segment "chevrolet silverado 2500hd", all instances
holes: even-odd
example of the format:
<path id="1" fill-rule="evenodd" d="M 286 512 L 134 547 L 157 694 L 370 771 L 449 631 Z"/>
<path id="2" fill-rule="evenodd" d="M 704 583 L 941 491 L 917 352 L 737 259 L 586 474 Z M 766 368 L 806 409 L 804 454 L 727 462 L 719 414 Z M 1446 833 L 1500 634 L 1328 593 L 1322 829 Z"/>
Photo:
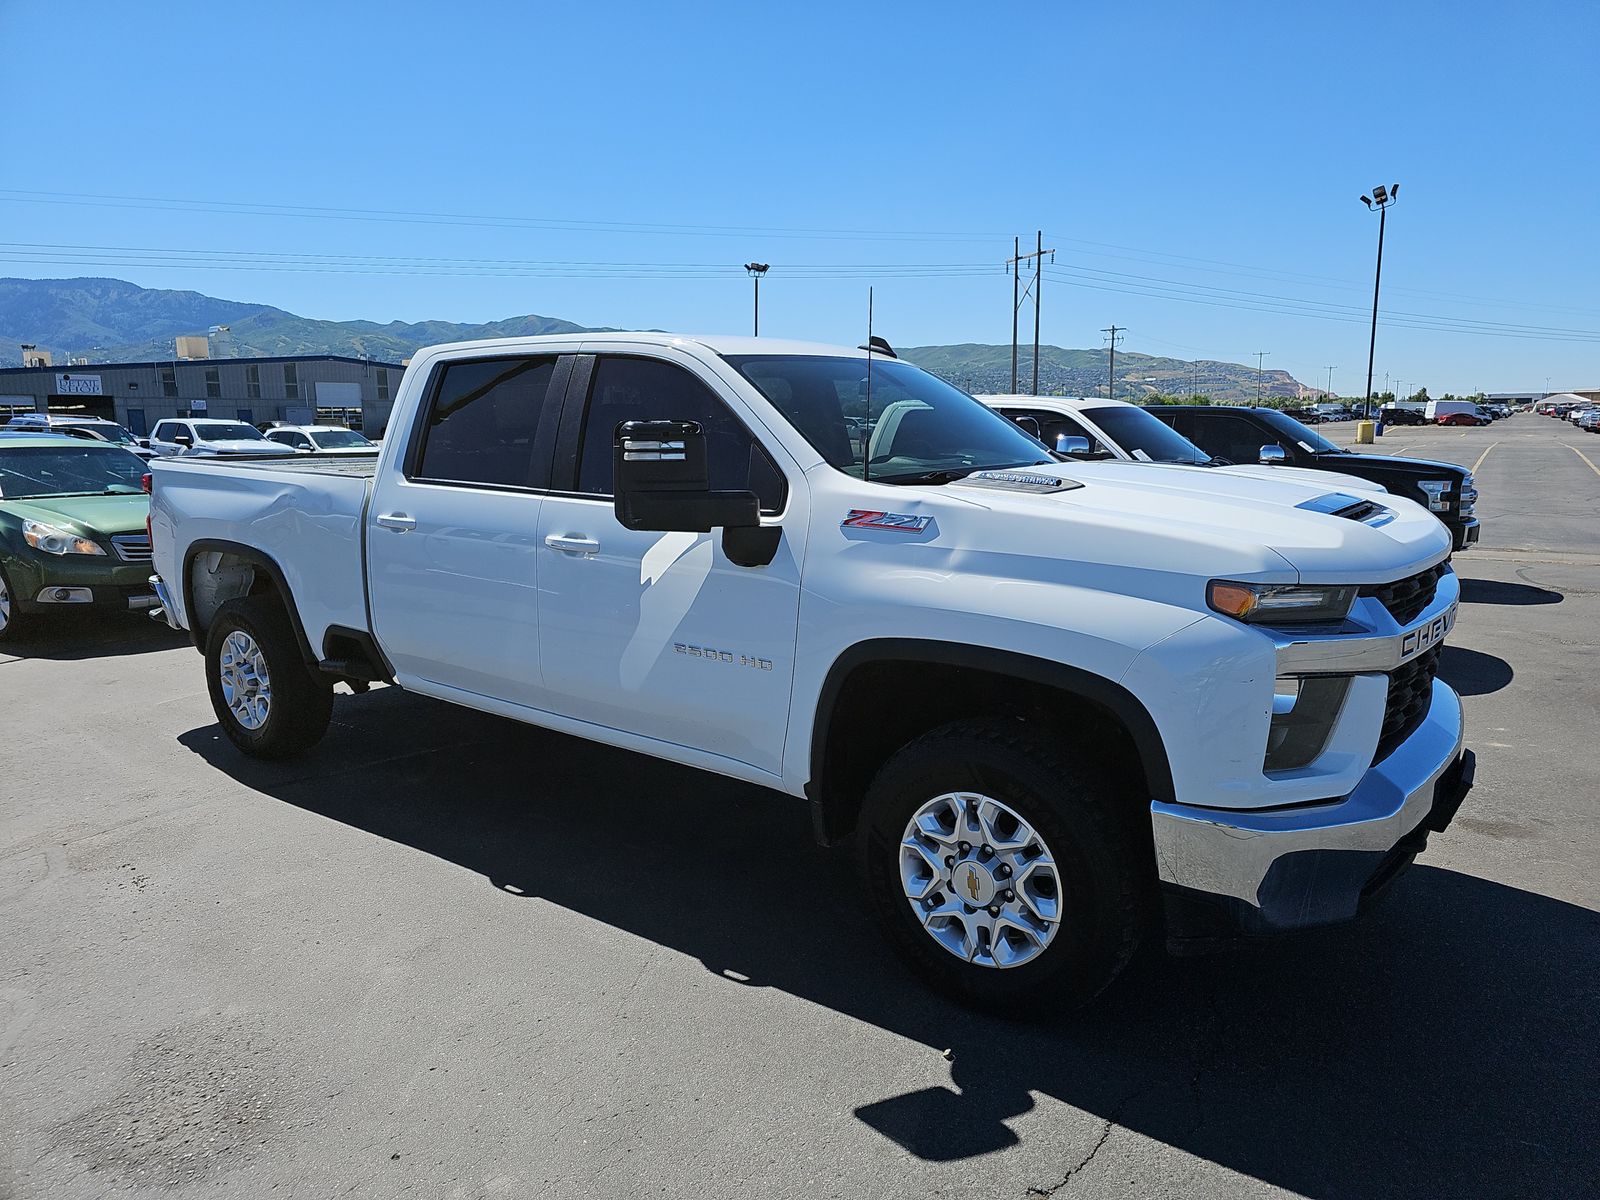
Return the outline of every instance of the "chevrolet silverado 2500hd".
<path id="1" fill-rule="evenodd" d="M 151 507 L 158 589 L 167 621 L 192 633 L 221 728 L 245 753 L 272 758 L 308 749 L 326 730 L 336 680 L 362 690 L 374 680 L 808 797 L 820 840 L 856 844 L 871 902 L 890 939 L 929 981 L 972 1002 L 1009 1007 L 1082 1001 L 1107 984 L 1160 919 L 1170 939 L 1281 931 L 1345 920 L 1450 820 L 1472 780 L 1458 697 L 1434 676 L 1459 598 L 1447 530 L 1410 500 L 1158 464 L 1064 461 L 998 412 L 890 355 L 763 339 L 613 333 L 434 346 L 413 359 L 377 461 L 157 459 Z"/>

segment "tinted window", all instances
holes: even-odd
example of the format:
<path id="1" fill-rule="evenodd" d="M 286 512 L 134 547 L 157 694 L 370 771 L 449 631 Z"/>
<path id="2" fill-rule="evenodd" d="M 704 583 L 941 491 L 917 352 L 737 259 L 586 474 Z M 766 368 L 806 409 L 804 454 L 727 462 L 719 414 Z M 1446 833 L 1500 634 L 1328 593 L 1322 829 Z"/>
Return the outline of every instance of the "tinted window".
<path id="1" fill-rule="evenodd" d="M 1193 431 L 1189 437 L 1207 453 L 1239 465 L 1258 463 L 1261 446 L 1276 443 L 1280 440 L 1247 419 L 1233 415 L 1216 413 L 1200 417 L 1191 417 Z"/>
<path id="2" fill-rule="evenodd" d="M 151 436 L 154 440 L 172 441 L 172 435 L 177 431 L 177 427 L 171 422 L 162 421 L 157 424 Z"/>
<path id="3" fill-rule="evenodd" d="M 705 384 L 683 369 L 667 362 L 642 358 L 606 357 L 597 362 L 585 419 L 579 458 L 578 491 L 596 495 L 612 495 L 613 437 L 617 425 L 629 421 L 670 419 L 697 421 L 706 433 L 710 489 L 755 491 L 765 512 L 780 511 L 785 497 L 782 475 L 746 428 Z"/>
<path id="4" fill-rule="evenodd" d="M 947 482 L 978 470 L 1052 462 L 1037 442 L 1001 415 L 930 373 L 899 361 L 874 359 L 871 366 L 865 358 L 825 356 L 726 356 L 728 360 L 832 466 L 853 475 L 887 483 Z"/>
<path id="5" fill-rule="evenodd" d="M 554 357 L 480 360 L 450 363 L 442 368 L 425 429 L 415 475 L 420 478 L 506 486 L 531 486 L 534 443 L 556 361 Z"/>
<path id="6" fill-rule="evenodd" d="M 1090 409 L 1086 415 L 1097 424 L 1132 457 L 1167 463 L 1205 463 L 1209 456 L 1185 437 L 1142 408 L 1106 406 Z"/>
<path id="7" fill-rule="evenodd" d="M 242 422 L 207 421 L 194 423 L 193 428 L 198 438 L 203 441 L 263 440 L 264 436 L 252 426 Z"/>

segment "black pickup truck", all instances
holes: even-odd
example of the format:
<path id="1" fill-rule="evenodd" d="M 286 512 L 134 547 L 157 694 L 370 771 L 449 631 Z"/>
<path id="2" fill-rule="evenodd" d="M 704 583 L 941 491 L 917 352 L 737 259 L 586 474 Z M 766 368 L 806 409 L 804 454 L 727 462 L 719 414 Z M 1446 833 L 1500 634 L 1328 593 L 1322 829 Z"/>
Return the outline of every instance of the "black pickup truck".
<path id="1" fill-rule="evenodd" d="M 1342 448 L 1288 415 L 1270 408 L 1153 405 L 1146 408 L 1213 457 L 1235 463 L 1279 464 L 1341 472 L 1378 483 L 1393 493 L 1414 500 L 1432 512 L 1451 530 L 1456 551 L 1467 548 L 1479 540 L 1480 527 L 1474 511 L 1477 492 L 1469 469 L 1445 462 L 1357 453 Z"/>

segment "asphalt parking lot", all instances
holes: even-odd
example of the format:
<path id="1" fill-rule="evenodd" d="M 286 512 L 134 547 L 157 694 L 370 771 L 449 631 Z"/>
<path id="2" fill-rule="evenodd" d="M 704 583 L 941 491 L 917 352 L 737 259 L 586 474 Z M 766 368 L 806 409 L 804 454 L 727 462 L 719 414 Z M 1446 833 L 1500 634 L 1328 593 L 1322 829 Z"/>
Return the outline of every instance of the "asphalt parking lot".
<path id="1" fill-rule="evenodd" d="M 1151 955 L 1089 1012 L 1024 1026 L 976 1017 L 925 993 L 878 942 L 845 863 L 813 846 L 803 805 L 737 784 L 385 689 L 339 700 L 330 737 L 307 759 L 273 766 L 241 758 L 215 727 L 195 651 L 148 620 L 61 623 L 0 655 L 0 1197 L 95 1197 L 127 1190 L 175 1196 L 858 1196 L 1572 1197 L 1598 1194 L 1600 955 L 1600 438 L 1526 414 L 1480 429 L 1393 429 L 1375 449 L 1476 465 L 1484 542 L 1456 559 L 1465 598 L 1442 672 L 1464 695 L 1478 782 L 1456 822 L 1360 924 L 1286 942 L 1177 961 Z M 1355 425 L 1322 430 L 1349 443 Z"/>

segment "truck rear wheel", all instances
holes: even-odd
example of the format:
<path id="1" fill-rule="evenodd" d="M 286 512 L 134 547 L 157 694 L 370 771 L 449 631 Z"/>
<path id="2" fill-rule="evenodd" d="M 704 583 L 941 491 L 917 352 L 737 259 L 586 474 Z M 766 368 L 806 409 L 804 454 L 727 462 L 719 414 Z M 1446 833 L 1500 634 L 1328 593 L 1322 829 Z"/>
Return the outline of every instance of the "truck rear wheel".
<path id="1" fill-rule="evenodd" d="M 989 1010 L 1051 1012 L 1087 1003 L 1110 983 L 1132 957 L 1144 928 L 1150 884 L 1127 807 L 1099 772 L 1064 755 L 1056 741 L 1020 720 L 966 720 L 935 729 L 897 752 L 879 772 L 866 797 L 860 837 L 867 889 L 887 936 L 916 972 L 936 988 L 966 1004 Z"/>
<path id="2" fill-rule="evenodd" d="M 320 741 L 331 719 L 333 693 L 304 663 L 295 633 L 282 606 L 269 598 L 256 596 L 230 600 L 218 610 L 207 633 L 206 678 L 214 712 L 228 738 L 244 753 L 262 759 L 286 758 L 302 752 Z"/>

